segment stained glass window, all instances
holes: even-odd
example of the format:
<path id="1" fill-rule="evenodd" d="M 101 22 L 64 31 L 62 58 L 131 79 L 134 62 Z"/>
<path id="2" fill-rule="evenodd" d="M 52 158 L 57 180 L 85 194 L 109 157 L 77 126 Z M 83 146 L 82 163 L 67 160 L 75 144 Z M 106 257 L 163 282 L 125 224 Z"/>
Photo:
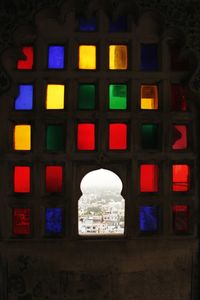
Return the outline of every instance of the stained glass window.
<path id="1" fill-rule="evenodd" d="M 31 231 L 31 227 L 30 212 L 30 208 L 14 208 L 13 211 L 13 234 L 16 235 L 24 235 L 22 236 L 30 235 Z"/>
<path id="2" fill-rule="evenodd" d="M 141 88 L 141 99 L 140 108 L 143 109 L 150 110 L 154 110 L 158 109 L 158 87 L 155 85 L 142 85 Z"/>
<path id="3" fill-rule="evenodd" d="M 85 31 L 87 32 L 96 31 L 97 27 L 97 24 L 96 17 L 87 18 L 83 17 L 80 17 L 79 20 L 79 27 L 80 31 Z"/>
<path id="4" fill-rule="evenodd" d="M 14 169 L 14 192 L 17 193 L 29 193 L 30 191 L 30 167 L 28 166 L 15 166 Z"/>
<path id="5" fill-rule="evenodd" d="M 88 123 L 84 123 L 82 124 L 78 124 L 77 133 L 77 149 L 80 150 L 95 150 L 95 124 Z"/>
<path id="6" fill-rule="evenodd" d="M 175 192 L 186 192 L 189 190 L 190 176 L 190 170 L 189 165 L 185 164 L 174 164 L 172 167 L 172 190 Z"/>
<path id="7" fill-rule="evenodd" d="M 95 102 L 96 94 L 96 88 L 95 84 L 81 84 L 79 85 L 78 96 L 78 108 L 81 109 L 94 110 L 96 105 L 96 100 Z"/>
<path id="8" fill-rule="evenodd" d="M 141 44 L 141 65 L 140 67 L 141 71 L 157 71 L 158 69 L 158 53 L 157 44 Z"/>
<path id="9" fill-rule="evenodd" d="M 95 70 L 96 68 L 96 46 L 94 45 L 80 45 L 79 48 L 79 58 L 78 65 L 79 69 L 86 70 Z"/>
<path id="10" fill-rule="evenodd" d="M 127 31 L 128 27 L 127 29 L 127 16 L 121 15 L 123 16 L 118 16 L 118 17 L 112 20 L 110 20 L 109 25 L 109 31 L 112 32 L 123 32 Z"/>
<path id="11" fill-rule="evenodd" d="M 152 164 L 142 164 L 140 167 L 140 191 L 143 192 L 158 192 L 158 165 Z"/>
<path id="12" fill-rule="evenodd" d="M 64 46 L 59 45 L 55 45 L 53 46 L 49 46 L 48 51 L 48 68 L 51 69 L 63 69 L 64 67 Z"/>
<path id="13" fill-rule="evenodd" d="M 63 218 L 62 209 L 60 208 L 46 208 L 45 215 L 46 215 L 45 230 L 46 234 L 55 234 L 53 235 L 61 234 L 63 230 Z"/>
<path id="14" fill-rule="evenodd" d="M 113 124 L 109 124 L 109 149 L 112 150 L 126 150 L 127 148 L 127 124 L 117 123 Z"/>
<path id="15" fill-rule="evenodd" d="M 125 84 L 110 84 L 109 87 L 109 109 L 116 110 L 123 110 L 127 109 L 127 85 Z"/>
<path id="16" fill-rule="evenodd" d="M 156 206 L 140 206 L 140 231 L 143 232 L 154 232 L 158 231 L 158 207 Z"/>
<path id="17" fill-rule="evenodd" d="M 186 125 L 173 125 L 172 130 L 172 149 L 175 150 L 182 150 L 186 149 L 188 144 L 187 137 L 187 129 L 188 129 Z"/>
<path id="18" fill-rule="evenodd" d="M 64 150 L 64 141 L 63 126 L 61 125 L 49 125 L 47 126 L 46 139 L 46 149 L 52 151 L 60 151 Z"/>
<path id="19" fill-rule="evenodd" d="M 49 193 L 57 193 L 62 191 L 63 181 L 63 170 L 62 166 L 47 166 L 46 169 L 46 191 Z"/>
<path id="20" fill-rule="evenodd" d="M 15 125 L 14 130 L 14 150 L 31 150 L 31 125 L 23 124 L 19 124 L 21 125 Z"/>
<path id="21" fill-rule="evenodd" d="M 172 209 L 173 213 L 173 229 L 175 233 L 187 233 L 189 230 L 189 207 L 186 205 L 174 205 Z"/>
<path id="22" fill-rule="evenodd" d="M 109 69 L 112 70 L 126 70 L 128 67 L 128 50 L 127 45 L 110 45 L 109 48 Z"/>
<path id="23" fill-rule="evenodd" d="M 65 87 L 64 85 L 52 84 L 48 84 L 47 87 L 46 105 L 46 107 L 47 110 L 54 109 L 64 109 L 64 99 Z"/>
<path id="24" fill-rule="evenodd" d="M 31 46 L 24 46 L 22 49 L 22 53 L 24 57 L 23 58 L 18 60 L 17 65 L 17 69 L 20 70 L 31 70 L 33 67 L 34 58 L 34 54 L 33 47 Z"/>
<path id="25" fill-rule="evenodd" d="M 15 110 L 32 110 L 33 106 L 33 85 L 27 84 L 20 84 L 19 87 L 19 94 L 15 100 Z"/>
<path id="26" fill-rule="evenodd" d="M 141 131 L 141 142 L 142 148 L 148 150 L 152 149 L 154 150 L 158 149 L 159 145 L 159 131 L 158 124 L 142 124 Z"/>

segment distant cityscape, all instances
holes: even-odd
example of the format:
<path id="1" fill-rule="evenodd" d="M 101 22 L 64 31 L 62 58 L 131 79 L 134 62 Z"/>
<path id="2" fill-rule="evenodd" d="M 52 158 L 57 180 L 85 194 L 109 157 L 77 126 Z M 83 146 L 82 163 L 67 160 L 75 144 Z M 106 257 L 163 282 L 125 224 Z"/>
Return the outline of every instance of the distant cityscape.
<path id="1" fill-rule="evenodd" d="M 105 235 L 124 234 L 124 227 L 125 219 L 124 221 L 125 209 L 125 202 L 122 196 L 118 193 L 112 191 L 101 191 L 97 188 L 95 192 L 93 188 L 93 192 L 84 193 L 79 200 L 79 235 Z"/>

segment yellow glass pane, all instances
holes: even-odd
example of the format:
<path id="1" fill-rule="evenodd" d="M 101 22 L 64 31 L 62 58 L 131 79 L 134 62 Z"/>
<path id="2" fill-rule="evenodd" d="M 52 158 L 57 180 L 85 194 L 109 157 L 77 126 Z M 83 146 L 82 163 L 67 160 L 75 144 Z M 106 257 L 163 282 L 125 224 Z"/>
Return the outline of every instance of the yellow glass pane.
<path id="1" fill-rule="evenodd" d="M 140 108 L 142 109 L 146 109 L 153 110 L 158 109 L 158 89 L 156 85 L 142 85 L 141 88 L 141 99 Z"/>
<path id="2" fill-rule="evenodd" d="M 31 150 L 31 125 L 16 125 L 14 129 L 14 150 Z"/>
<path id="3" fill-rule="evenodd" d="M 46 109 L 64 109 L 64 89 L 65 89 L 64 85 L 52 84 L 48 84 L 47 87 L 47 94 L 46 105 Z"/>
<path id="4" fill-rule="evenodd" d="M 96 46 L 94 45 L 80 45 L 79 48 L 79 66 L 78 64 L 79 69 L 91 70 L 95 70 L 96 68 Z"/>
<path id="5" fill-rule="evenodd" d="M 125 45 L 110 45 L 109 48 L 109 69 L 114 70 L 126 70 L 127 68 L 128 63 L 127 46 Z"/>

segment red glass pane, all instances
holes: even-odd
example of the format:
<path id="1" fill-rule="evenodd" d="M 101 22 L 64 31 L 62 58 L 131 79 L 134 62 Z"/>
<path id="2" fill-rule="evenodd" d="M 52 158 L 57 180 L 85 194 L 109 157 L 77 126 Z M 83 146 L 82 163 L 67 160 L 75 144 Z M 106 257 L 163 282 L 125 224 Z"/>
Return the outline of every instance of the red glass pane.
<path id="1" fill-rule="evenodd" d="M 173 228 L 174 232 L 180 233 L 183 232 L 183 233 L 188 231 L 189 227 L 189 209 L 187 205 L 174 205 L 173 208 Z"/>
<path id="2" fill-rule="evenodd" d="M 61 192 L 62 190 L 63 172 L 63 170 L 61 166 L 47 166 L 46 169 L 46 191 L 52 193 L 57 192 Z"/>
<path id="3" fill-rule="evenodd" d="M 172 190 L 176 192 L 184 192 L 189 190 L 189 175 L 190 177 L 189 170 L 189 166 L 185 164 L 178 164 L 172 166 Z"/>
<path id="4" fill-rule="evenodd" d="M 95 124 L 87 123 L 83 123 L 85 124 L 78 124 L 77 137 L 77 146 L 78 150 L 95 150 Z"/>
<path id="5" fill-rule="evenodd" d="M 187 148 L 187 126 L 185 125 L 173 125 L 172 142 L 172 149 L 175 150 L 182 150 Z"/>
<path id="6" fill-rule="evenodd" d="M 30 191 L 30 167 L 26 166 L 15 166 L 14 169 L 14 192 L 19 193 L 29 193 Z"/>
<path id="7" fill-rule="evenodd" d="M 25 57 L 26 58 L 18 60 L 17 65 L 17 69 L 20 70 L 29 70 L 33 68 L 33 47 L 29 47 L 27 46 L 22 48 L 22 52 Z"/>
<path id="8" fill-rule="evenodd" d="M 154 164 L 144 164 L 140 166 L 140 191 L 143 192 L 158 192 L 158 166 Z"/>
<path id="9" fill-rule="evenodd" d="M 110 124 L 109 127 L 109 149 L 112 150 L 126 150 L 127 148 L 127 125 L 125 124 Z"/>
<path id="10" fill-rule="evenodd" d="M 30 209 L 28 208 L 14 208 L 13 211 L 13 234 L 18 235 L 29 235 L 31 232 L 30 215 Z"/>
<path id="11" fill-rule="evenodd" d="M 187 111 L 187 109 L 186 94 L 184 89 L 181 85 L 175 84 L 173 85 L 171 85 L 171 100 L 172 110 L 175 111 Z"/>

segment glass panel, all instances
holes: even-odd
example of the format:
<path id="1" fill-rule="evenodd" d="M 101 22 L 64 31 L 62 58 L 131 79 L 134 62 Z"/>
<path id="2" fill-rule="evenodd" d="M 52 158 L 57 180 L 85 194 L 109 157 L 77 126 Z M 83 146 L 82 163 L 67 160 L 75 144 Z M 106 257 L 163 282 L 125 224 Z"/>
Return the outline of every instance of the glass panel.
<path id="1" fill-rule="evenodd" d="M 95 17 L 89 18 L 88 19 L 83 17 L 80 17 L 79 20 L 79 27 L 80 31 L 96 31 L 97 28 L 96 19 Z"/>
<path id="2" fill-rule="evenodd" d="M 141 65 L 140 67 L 141 71 L 157 71 L 158 69 L 158 48 L 157 44 L 141 44 Z"/>
<path id="3" fill-rule="evenodd" d="M 90 70 L 95 70 L 96 68 L 96 46 L 94 45 L 80 45 L 79 48 L 79 69 Z"/>
<path id="4" fill-rule="evenodd" d="M 80 150 L 95 150 L 95 124 L 88 123 L 84 123 L 82 124 L 78 124 L 77 137 L 77 149 Z"/>
<path id="5" fill-rule="evenodd" d="M 189 207 L 186 205 L 174 205 L 172 209 L 173 211 L 173 229 L 175 233 L 184 233 L 188 232 L 189 228 Z"/>
<path id="6" fill-rule="evenodd" d="M 62 208 L 46 208 L 46 217 L 45 230 L 46 234 L 58 234 L 62 233 L 63 227 L 63 221 Z"/>
<path id="7" fill-rule="evenodd" d="M 158 109 L 158 87 L 155 85 L 142 85 L 141 88 L 141 99 L 140 108 L 143 109 L 153 110 Z"/>
<path id="8" fill-rule="evenodd" d="M 20 70 L 29 70 L 33 68 L 33 62 L 34 56 L 33 51 L 33 47 L 25 46 L 27 47 L 23 47 L 22 50 L 23 55 L 25 56 L 24 59 L 22 59 L 18 60 L 17 65 L 17 69 Z"/>
<path id="9" fill-rule="evenodd" d="M 46 108 L 47 110 L 52 109 L 64 109 L 64 97 L 65 87 L 64 85 L 52 84 L 48 84 L 47 87 L 47 91 Z"/>
<path id="10" fill-rule="evenodd" d="M 16 235 L 30 235 L 31 231 L 30 213 L 30 209 L 28 208 L 14 208 L 13 211 L 13 234 Z"/>
<path id="11" fill-rule="evenodd" d="M 95 109 L 95 84 L 81 84 L 79 85 L 78 102 L 78 108 L 81 109 L 86 109 L 91 110 Z"/>
<path id="12" fill-rule="evenodd" d="M 180 150 L 187 149 L 187 126 L 185 125 L 173 125 L 172 130 L 172 149 L 175 150 Z"/>
<path id="13" fill-rule="evenodd" d="M 15 166 L 14 169 L 14 192 L 17 193 L 29 193 L 30 191 L 30 167 L 28 166 Z"/>
<path id="14" fill-rule="evenodd" d="M 15 100 L 15 110 L 32 110 L 33 106 L 33 85 L 25 85 L 21 84 L 23 85 L 19 85 L 19 94 Z"/>
<path id="15" fill-rule="evenodd" d="M 109 150 L 126 150 L 127 148 L 127 125 L 125 124 L 110 124 L 109 127 Z"/>
<path id="16" fill-rule="evenodd" d="M 63 127 L 60 125 L 48 125 L 47 129 L 46 142 L 46 146 L 47 150 L 56 151 L 60 151 L 64 149 L 64 144 L 63 131 Z"/>
<path id="17" fill-rule="evenodd" d="M 123 110 L 127 109 L 127 85 L 125 84 L 110 84 L 109 87 L 109 109 L 123 109 Z"/>
<path id="18" fill-rule="evenodd" d="M 46 169 L 46 191 L 50 193 L 60 192 L 62 191 L 63 175 L 63 168 L 60 166 L 47 166 Z"/>
<path id="19" fill-rule="evenodd" d="M 118 16 L 115 20 L 111 20 L 109 26 L 109 32 L 123 32 L 127 31 L 127 17 L 125 16 Z"/>
<path id="20" fill-rule="evenodd" d="M 175 192 L 187 192 L 189 189 L 189 182 L 190 172 L 189 165 L 183 164 L 172 165 L 172 190 Z"/>
<path id="21" fill-rule="evenodd" d="M 140 231 L 145 232 L 154 232 L 158 231 L 158 207 L 154 206 L 140 206 Z"/>
<path id="22" fill-rule="evenodd" d="M 14 128 L 14 150 L 31 150 L 31 125 L 16 125 Z"/>
<path id="23" fill-rule="evenodd" d="M 125 45 L 110 45 L 109 48 L 109 69 L 112 70 L 126 70 L 128 65 L 128 57 L 127 46 Z"/>
<path id="24" fill-rule="evenodd" d="M 58 46 L 49 46 L 48 51 L 48 68 L 51 69 L 63 69 L 64 67 L 64 46 L 60 46 L 56 45 Z"/>
<path id="25" fill-rule="evenodd" d="M 152 150 L 158 149 L 159 143 L 158 125 L 156 124 L 143 124 L 141 130 L 141 140 L 142 148 L 145 149 L 154 149 Z"/>
<path id="26" fill-rule="evenodd" d="M 140 167 L 140 191 L 143 192 L 158 192 L 158 166 L 154 164 L 142 164 Z"/>
<path id="27" fill-rule="evenodd" d="M 172 110 L 175 111 L 187 111 L 187 104 L 185 92 L 183 87 L 182 86 L 177 84 L 173 84 L 172 86 L 171 84 L 171 100 Z"/>

